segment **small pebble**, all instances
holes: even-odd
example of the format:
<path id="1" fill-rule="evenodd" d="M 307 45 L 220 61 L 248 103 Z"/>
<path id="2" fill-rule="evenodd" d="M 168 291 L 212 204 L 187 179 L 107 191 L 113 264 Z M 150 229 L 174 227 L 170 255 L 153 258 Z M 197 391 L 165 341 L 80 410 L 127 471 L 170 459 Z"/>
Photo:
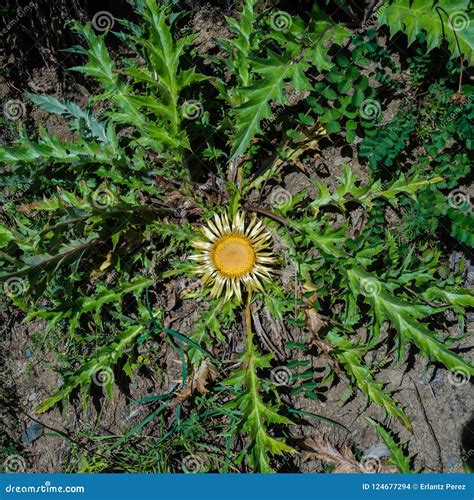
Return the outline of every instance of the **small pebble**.
<path id="1" fill-rule="evenodd" d="M 39 438 L 43 434 L 44 428 L 41 424 L 37 423 L 35 423 L 30 426 L 23 432 L 21 436 L 21 440 L 23 444 L 30 444 L 32 443 Z"/>
<path id="2" fill-rule="evenodd" d="M 443 384 L 444 380 L 443 370 L 436 370 L 434 377 L 428 383 L 433 386 L 438 386 L 442 384 Z"/>
<path id="3" fill-rule="evenodd" d="M 458 456 L 449 456 L 447 461 L 446 472 L 459 472 L 459 473 L 463 472 L 462 464 L 461 463 Z"/>
<path id="4" fill-rule="evenodd" d="M 383 443 L 377 443 L 377 444 L 369 446 L 364 452 L 364 456 L 367 457 L 371 457 L 378 458 L 389 457 L 391 456 L 391 452 L 389 448 Z"/>

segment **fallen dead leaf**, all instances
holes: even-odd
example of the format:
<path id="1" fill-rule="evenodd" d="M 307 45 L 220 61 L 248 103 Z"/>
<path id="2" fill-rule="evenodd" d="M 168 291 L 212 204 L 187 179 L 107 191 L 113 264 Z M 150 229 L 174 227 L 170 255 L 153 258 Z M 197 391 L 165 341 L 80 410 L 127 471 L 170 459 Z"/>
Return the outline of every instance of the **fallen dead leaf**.
<path id="1" fill-rule="evenodd" d="M 358 473 L 363 472 L 362 467 L 356 459 L 351 450 L 347 445 L 343 446 L 340 451 L 334 447 L 328 439 L 320 433 L 317 433 L 316 438 L 308 438 L 304 440 L 304 446 L 311 450 L 306 452 L 303 456 L 303 461 L 319 460 L 335 466 L 333 473 Z"/>
<path id="2" fill-rule="evenodd" d="M 373 456 L 363 457 L 361 461 L 358 461 L 351 449 L 348 445 L 343 445 L 339 451 L 329 440 L 329 439 L 322 434 L 316 431 L 316 438 L 306 438 L 303 442 L 303 447 L 307 450 L 303 456 L 303 461 L 320 460 L 326 463 L 334 466 L 333 473 L 395 473 L 399 471 L 395 466 L 384 464 L 380 458 Z"/>
<path id="3" fill-rule="evenodd" d="M 218 375 L 218 372 L 215 366 L 208 360 L 203 360 L 199 367 L 188 380 L 187 384 L 177 395 L 177 402 L 181 403 L 188 399 L 194 392 L 205 393 L 209 392 L 206 385 L 217 379 Z"/>

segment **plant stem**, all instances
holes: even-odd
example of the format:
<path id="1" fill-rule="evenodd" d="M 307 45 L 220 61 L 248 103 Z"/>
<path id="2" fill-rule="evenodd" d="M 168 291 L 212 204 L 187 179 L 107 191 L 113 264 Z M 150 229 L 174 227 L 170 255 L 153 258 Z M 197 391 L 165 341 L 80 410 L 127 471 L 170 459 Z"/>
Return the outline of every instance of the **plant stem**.
<path id="1" fill-rule="evenodd" d="M 245 317 L 246 339 L 246 348 L 247 352 L 251 352 L 251 349 L 253 345 L 253 334 L 251 326 L 251 313 L 250 308 L 251 300 L 251 296 L 250 291 L 248 294 L 246 307 L 245 308 Z"/>

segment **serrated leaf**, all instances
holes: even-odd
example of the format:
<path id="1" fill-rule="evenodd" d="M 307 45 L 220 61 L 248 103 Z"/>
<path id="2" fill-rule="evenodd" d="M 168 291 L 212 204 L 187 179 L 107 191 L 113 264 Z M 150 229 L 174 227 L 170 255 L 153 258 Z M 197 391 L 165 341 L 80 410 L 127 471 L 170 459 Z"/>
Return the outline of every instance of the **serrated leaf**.
<path id="1" fill-rule="evenodd" d="M 98 162 L 110 164 L 117 160 L 117 153 L 113 147 L 108 144 L 101 144 L 91 141 L 64 142 L 56 138 L 44 137 L 37 142 L 29 141 L 19 146 L 9 147 L 0 147 L 0 163 L 11 164 L 23 162 L 31 163 L 39 160 L 76 165 L 94 162 Z"/>
<path id="2" fill-rule="evenodd" d="M 384 391 L 383 384 L 376 381 L 370 369 L 361 362 L 362 349 L 355 346 L 347 339 L 343 337 L 333 330 L 327 334 L 325 338 L 337 348 L 336 354 L 338 358 L 354 383 L 360 390 L 368 396 L 369 400 L 384 408 L 388 414 L 397 418 L 409 429 L 411 429 L 411 424 L 404 412 L 388 394 Z"/>
<path id="3" fill-rule="evenodd" d="M 287 58 L 269 50 L 267 59 L 254 59 L 252 69 L 262 77 L 252 85 L 239 89 L 238 92 L 245 102 L 235 110 L 235 120 L 234 135 L 232 141 L 232 150 L 231 161 L 244 153 L 254 136 L 261 131 L 260 124 L 264 119 L 269 119 L 273 116 L 270 105 L 272 101 L 279 104 L 286 104 L 288 100 L 284 91 L 285 83 L 290 80 L 299 87 L 303 85 L 311 86 L 301 69 L 307 65 L 303 59 L 290 65 Z"/>
<path id="4" fill-rule="evenodd" d="M 474 307 L 474 295 L 472 290 L 464 289 L 460 288 L 452 290 L 445 290 L 435 287 L 431 287 L 423 293 L 423 296 L 426 300 L 434 302 L 434 301 L 439 300 L 446 302 L 455 306 L 468 307 Z"/>
<path id="5" fill-rule="evenodd" d="M 57 392 L 37 406 L 36 413 L 43 413 L 51 408 L 63 400 L 69 397 L 72 391 L 78 387 L 83 387 L 88 389 L 95 374 L 103 370 L 105 370 L 111 373 L 112 368 L 121 356 L 125 353 L 125 349 L 137 339 L 139 335 L 144 329 L 144 325 L 135 325 L 120 333 L 111 343 L 97 351 L 92 359 L 83 364 L 79 370 L 74 374 L 65 377 L 63 385 Z M 106 388 L 110 397 L 111 382 Z"/>
<path id="6" fill-rule="evenodd" d="M 418 303 L 410 302 L 393 294 L 386 285 L 375 275 L 355 267 L 346 271 L 351 289 L 356 296 L 363 295 L 367 303 L 371 304 L 379 325 L 388 320 L 393 328 L 399 332 L 400 347 L 405 343 L 410 342 L 416 345 L 424 356 L 433 361 L 437 361 L 443 364 L 449 369 L 455 371 L 461 369 L 474 376 L 474 367 L 462 358 L 446 347 L 445 343 L 437 339 L 436 337 L 420 319 L 429 315 L 434 309 Z"/>
<path id="7" fill-rule="evenodd" d="M 291 424 L 290 420 L 279 413 L 277 407 L 264 402 L 261 395 L 262 389 L 256 369 L 269 367 L 272 354 L 264 355 L 259 354 L 253 342 L 253 337 L 252 333 L 247 333 L 247 342 L 246 349 L 241 357 L 241 367 L 233 372 L 223 383 L 242 390 L 235 399 L 225 406 L 229 408 L 238 408 L 242 414 L 238 426 L 238 432 L 248 433 L 249 441 L 244 452 L 245 456 L 255 472 L 266 473 L 273 472 L 270 463 L 270 455 L 280 455 L 286 452 L 295 453 L 294 449 L 287 445 L 284 441 L 275 439 L 268 434 L 265 424 Z"/>
<path id="8" fill-rule="evenodd" d="M 415 195 L 419 190 L 428 185 L 437 183 L 443 180 L 440 176 L 429 178 L 422 178 L 416 175 L 409 177 L 402 174 L 396 179 L 384 186 L 379 180 L 365 186 L 359 186 L 359 181 L 355 176 L 351 169 L 348 165 L 344 165 L 343 178 L 338 178 L 339 184 L 331 195 L 327 186 L 320 183 L 315 183 L 320 191 L 311 204 L 317 214 L 319 207 L 326 205 L 338 205 L 342 210 L 347 203 L 359 203 L 370 210 L 375 200 L 383 198 L 396 207 L 398 206 L 398 197 L 403 194 L 416 200 Z"/>
<path id="9" fill-rule="evenodd" d="M 73 130 L 79 130 L 81 123 L 85 125 L 89 131 L 92 137 L 102 142 L 108 142 L 108 138 L 106 132 L 104 124 L 98 121 L 96 117 L 90 112 L 83 111 L 78 105 L 71 101 L 61 101 L 51 96 L 34 94 L 28 93 L 28 97 L 39 107 L 44 110 L 53 113 L 58 114 L 66 118 L 76 118 L 76 124 L 73 128 Z"/>
<path id="10" fill-rule="evenodd" d="M 414 42 L 418 34 L 424 31 L 426 35 L 427 46 L 429 51 L 436 47 L 440 47 L 442 40 L 446 39 L 453 58 L 459 56 L 458 42 L 462 53 L 471 66 L 474 61 L 474 16 L 471 9 L 469 0 L 442 0 L 435 2 L 431 0 L 396 0 L 391 4 L 379 9 L 377 16 L 380 24 L 387 24 L 390 28 L 391 37 L 401 31 L 407 34 L 410 44 Z"/>
<path id="11" fill-rule="evenodd" d="M 334 65 L 329 56 L 330 47 L 334 45 L 341 45 L 346 37 L 351 35 L 351 31 L 343 25 L 335 23 L 314 3 L 313 7 L 311 23 L 308 31 L 311 42 L 312 42 L 308 51 L 308 55 L 311 59 L 313 63 L 319 71 L 329 71 Z"/>
<path id="12" fill-rule="evenodd" d="M 382 439 L 391 452 L 391 460 L 398 468 L 400 472 L 405 474 L 413 472 L 410 466 L 410 459 L 405 455 L 404 451 L 399 444 L 397 444 L 391 434 L 387 431 L 378 423 L 369 417 L 366 417 L 366 420 L 375 428 Z"/>

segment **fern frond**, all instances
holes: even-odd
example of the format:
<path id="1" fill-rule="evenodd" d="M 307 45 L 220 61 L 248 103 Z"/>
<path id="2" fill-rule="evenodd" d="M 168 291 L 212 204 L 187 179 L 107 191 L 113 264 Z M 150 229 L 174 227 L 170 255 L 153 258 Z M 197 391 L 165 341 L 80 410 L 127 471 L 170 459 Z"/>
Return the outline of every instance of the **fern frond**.
<path id="1" fill-rule="evenodd" d="M 471 213 L 462 213 L 461 211 L 454 209 L 449 209 L 448 214 L 451 220 L 451 232 L 453 236 L 472 248 L 474 248 L 474 215 Z"/>

